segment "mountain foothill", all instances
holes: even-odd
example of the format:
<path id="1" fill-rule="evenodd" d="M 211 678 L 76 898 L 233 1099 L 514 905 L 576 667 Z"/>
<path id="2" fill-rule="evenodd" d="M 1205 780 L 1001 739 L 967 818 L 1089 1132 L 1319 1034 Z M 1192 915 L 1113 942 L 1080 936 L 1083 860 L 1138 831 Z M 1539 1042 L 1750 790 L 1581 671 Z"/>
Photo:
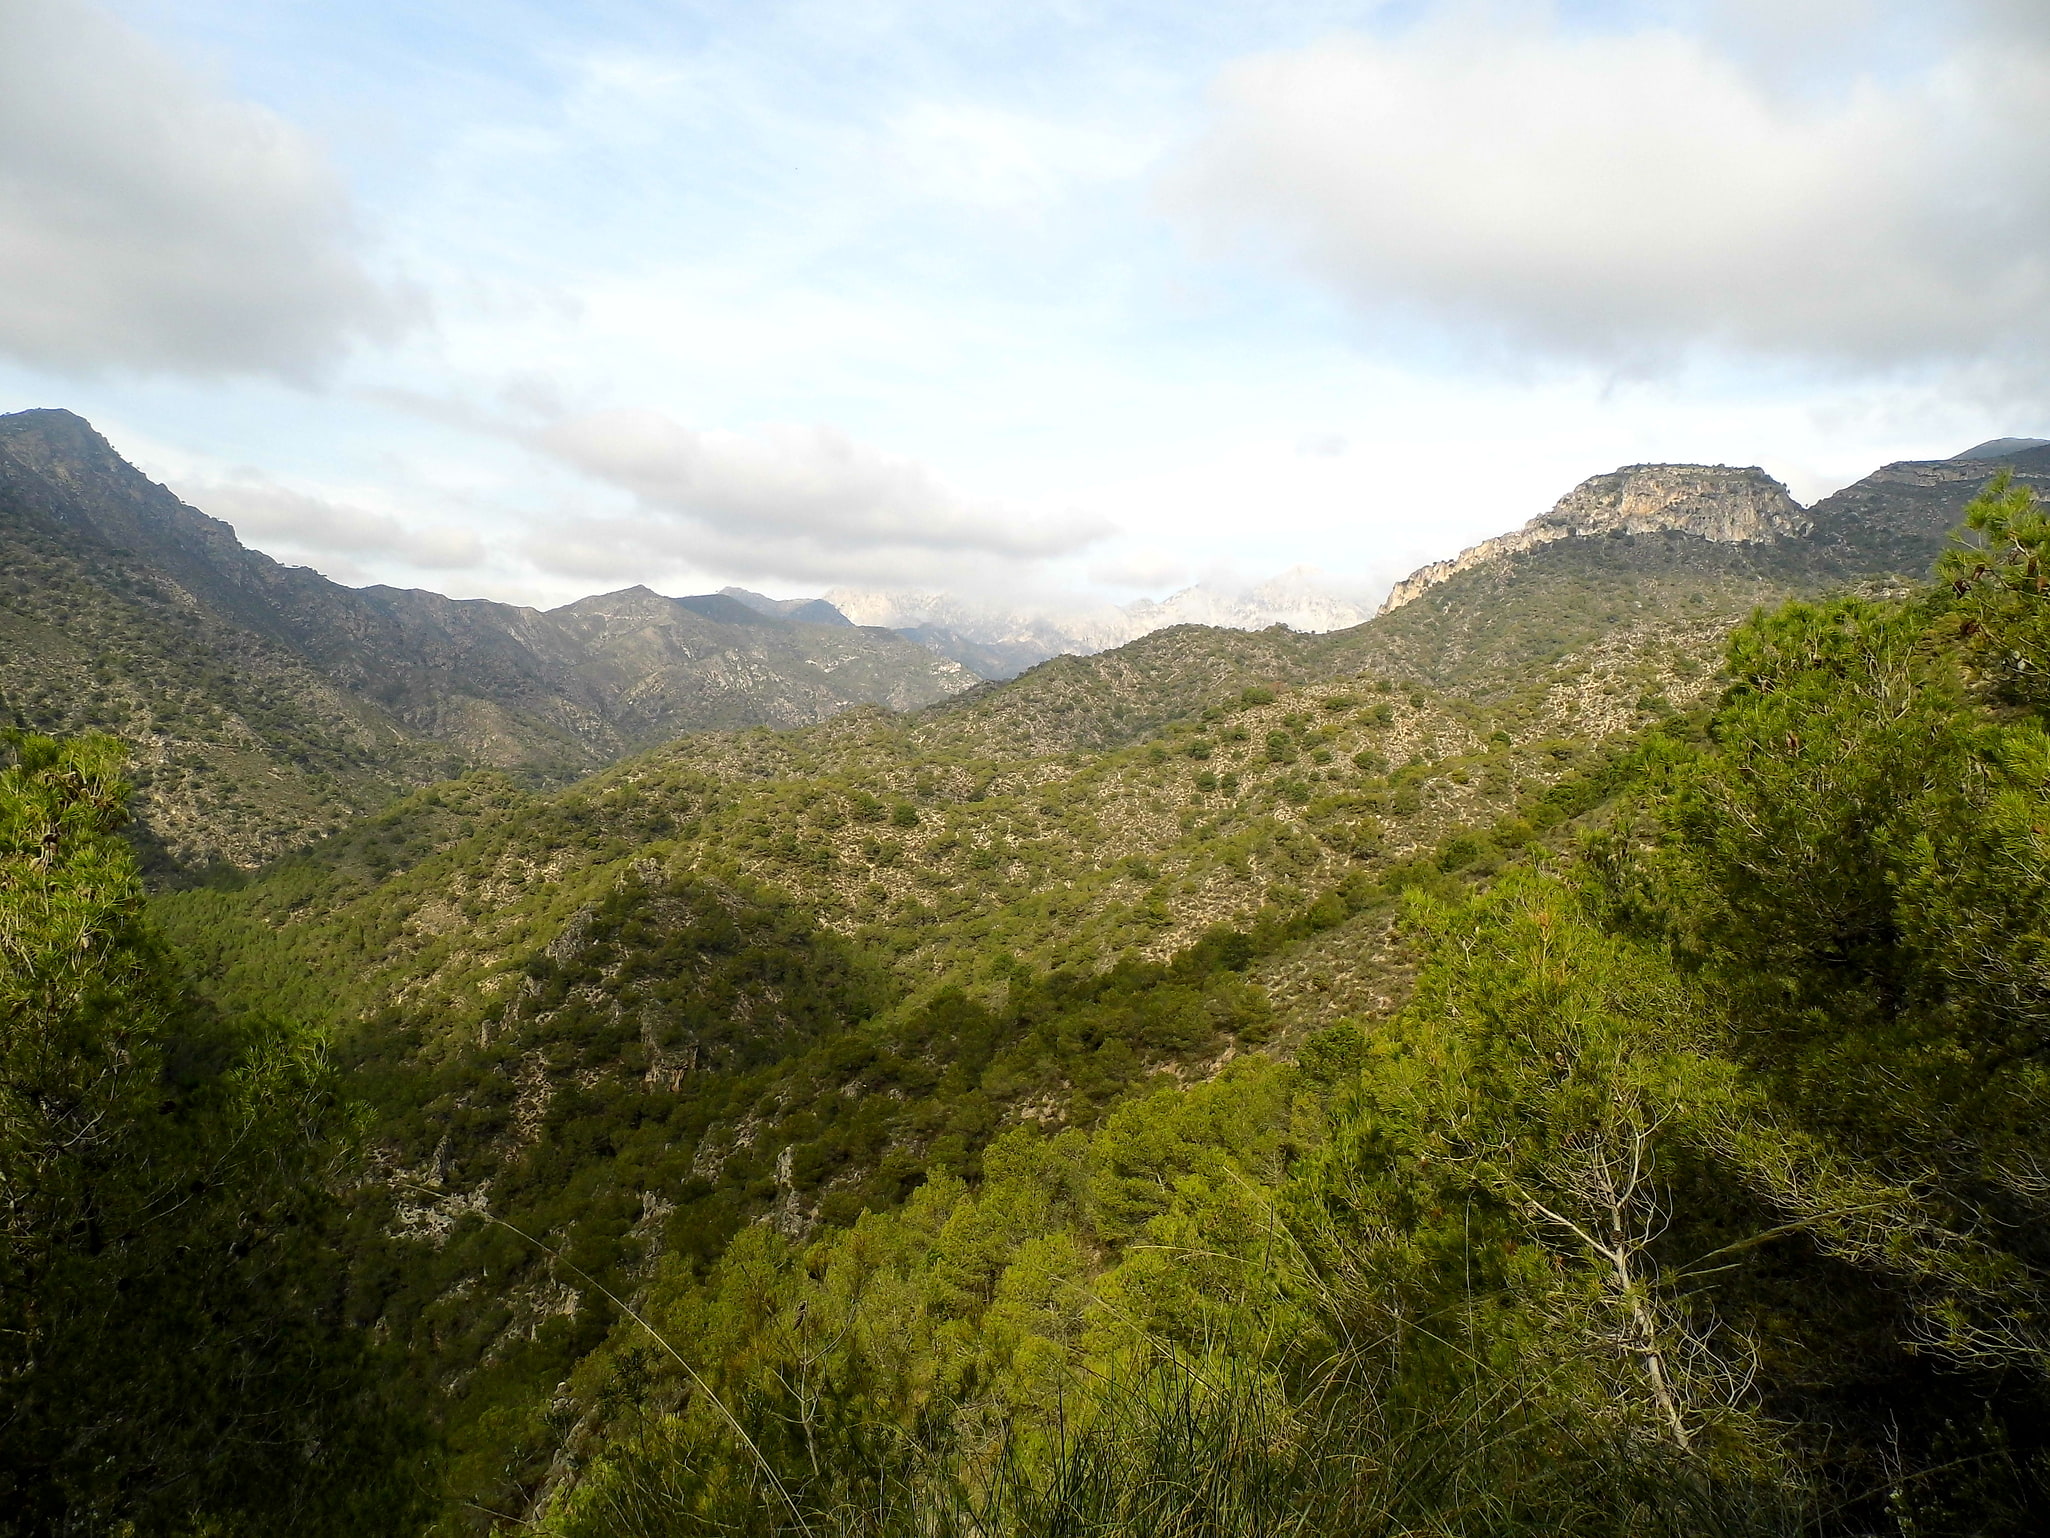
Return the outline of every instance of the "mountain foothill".
<path id="1" fill-rule="evenodd" d="M 334 581 L 272 560 L 137 471 L 76 415 L 0 416 L 0 707 L 14 724 L 0 777 L 0 1157 L 11 1192 L 0 1364 L 23 1407 L 0 1432 L 1 1533 L 708 1534 L 2026 1534 L 2050 1519 L 2050 1251 L 2043 1248 L 2050 794 L 2050 620 L 2041 616 L 2050 443 L 2017 438 L 1882 469 L 1806 508 L 1758 468 L 1640 464 L 1592 477 L 1530 523 L 1412 575 L 1369 620 L 1320 632 L 1171 623 L 1106 650 L 1026 661 L 1022 641 L 856 624 L 832 601 L 626 589 L 547 610 Z"/>

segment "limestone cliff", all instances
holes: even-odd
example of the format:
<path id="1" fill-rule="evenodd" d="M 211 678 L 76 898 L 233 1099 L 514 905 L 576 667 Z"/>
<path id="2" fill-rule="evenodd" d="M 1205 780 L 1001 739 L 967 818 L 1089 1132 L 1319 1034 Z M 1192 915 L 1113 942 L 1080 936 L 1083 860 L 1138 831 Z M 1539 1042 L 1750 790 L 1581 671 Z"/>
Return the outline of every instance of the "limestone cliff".
<path id="1" fill-rule="evenodd" d="M 1688 465 L 1635 465 L 1590 478 L 1571 491 L 1550 510 L 1517 530 L 1479 543 L 1451 559 L 1426 565 L 1397 584 L 1378 612 L 1387 613 L 1448 578 L 1486 562 L 1569 537 L 1678 531 L 1717 543 L 1743 544 L 1764 543 L 1809 532 L 1811 520 L 1782 484 L 1758 468 Z"/>

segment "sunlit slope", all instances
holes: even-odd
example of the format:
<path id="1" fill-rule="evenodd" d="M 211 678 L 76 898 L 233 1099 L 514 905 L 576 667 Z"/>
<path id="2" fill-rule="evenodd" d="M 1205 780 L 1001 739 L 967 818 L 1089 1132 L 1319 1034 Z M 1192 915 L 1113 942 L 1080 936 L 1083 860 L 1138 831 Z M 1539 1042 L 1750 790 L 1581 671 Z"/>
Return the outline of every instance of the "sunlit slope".
<path id="1" fill-rule="evenodd" d="M 1407 883 L 1463 883 L 1521 859 L 1599 797 L 1605 754 L 1562 735 L 1516 743 L 1469 706 L 1360 681 L 1232 697 L 1140 742 L 1102 752 L 979 757 L 874 711 L 799 732 L 704 733 L 626 762 L 562 793 L 534 794 L 487 773 L 429 789 L 237 888 L 163 894 L 155 911 L 219 996 L 324 1022 L 369 1103 L 385 1182 L 362 1192 L 360 1311 L 417 1353 L 421 1395 L 449 1423 L 463 1490 L 519 1511 L 545 1486 L 558 1444 L 544 1417 L 550 1391 L 612 1328 L 608 1301 L 663 1257 L 707 1265 L 752 1221 L 798 1236 L 895 1205 L 939 1168 L 973 1175 L 992 1137 L 1019 1125 L 1088 1127 L 1150 1082 L 1200 1078 L 1324 1019 L 1330 969 L 1290 960 L 1330 932 L 1374 933 L 1383 959 L 1338 978 L 1349 1006 L 1383 1010 L 1400 996 L 1406 963 L 1387 933 L 1392 890 Z M 549 1246 L 516 1242 L 486 1212 Z"/>
<path id="2" fill-rule="evenodd" d="M 81 418 L 59 410 L 0 416 L 0 706 L 28 726 L 65 733 L 98 726 L 134 746 L 140 819 L 160 874 L 217 860 L 251 866 L 330 830 L 406 788 L 485 764 L 557 784 L 687 730 L 754 724 L 802 725 L 863 702 L 907 709 L 943 698 L 974 681 L 961 667 L 889 632 L 763 616 L 727 599 L 673 600 L 636 587 L 549 612 L 389 587 L 349 588 L 244 547 L 231 529 L 146 479 Z"/>

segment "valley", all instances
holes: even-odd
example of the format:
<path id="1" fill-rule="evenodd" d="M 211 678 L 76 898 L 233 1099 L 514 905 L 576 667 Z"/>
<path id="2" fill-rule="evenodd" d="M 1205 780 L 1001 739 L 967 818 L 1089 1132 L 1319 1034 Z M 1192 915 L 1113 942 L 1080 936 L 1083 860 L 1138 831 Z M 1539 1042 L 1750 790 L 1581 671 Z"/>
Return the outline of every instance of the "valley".
<path id="1" fill-rule="evenodd" d="M 0 696 L 17 727 L 4 894 L 40 892 L 75 858 L 110 960 L 258 1041 L 276 1030 L 356 1121 L 306 1190 L 332 1238 L 312 1295 L 328 1328 L 385 1354 L 384 1416 L 418 1441 L 380 1454 L 420 1498 L 307 1515 L 305 1531 L 588 1534 L 1213 1532 L 2022 1533 L 2045 1508 L 2040 1151 L 2044 737 L 2029 667 L 2044 628 L 2028 581 L 2050 448 L 1889 466 L 1806 509 L 1758 470 L 1644 465 L 1593 478 L 1536 521 L 1401 583 L 1376 618 L 1324 633 L 1177 625 L 989 683 L 908 637 L 738 591 L 675 600 L 636 587 L 547 611 L 335 583 L 270 561 L 132 470 L 77 417 L 44 411 L 0 421 Z M 112 772 L 55 756 L 112 736 L 136 790 L 126 844 L 114 832 Z M 56 929 L 9 960 L 22 976 L 70 965 Z M 1969 513 L 1983 556 L 1944 554 Z"/>
<path id="2" fill-rule="evenodd" d="M 940 699 L 975 681 L 962 668 L 888 632 L 766 616 L 726 595 L 670 600 L 641 588 L 586 599 L 551 613 L 418 591 L 348 588 L 242 547 L 232 531 L 141 476 L 81 419 L 59 410 L 0 417 L 0 570 L 7 584 L 0 698 L 25 726 L 112 731 L 137 745 L 140 800 L 164 858 L 181 866 L 250 865 L 335 828 L 403 788 L 484 764 L 542 783 L 561 783 L 643 745 L 701 727 L 814 722 L 858 702 L 906 708 Z"/>

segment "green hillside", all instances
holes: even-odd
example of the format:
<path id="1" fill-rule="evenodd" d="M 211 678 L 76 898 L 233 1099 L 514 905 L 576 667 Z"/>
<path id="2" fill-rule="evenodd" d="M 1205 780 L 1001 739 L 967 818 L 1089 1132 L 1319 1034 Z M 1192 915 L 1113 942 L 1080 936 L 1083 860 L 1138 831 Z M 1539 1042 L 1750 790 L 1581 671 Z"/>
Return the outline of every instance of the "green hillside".
<path id="1" fill-rule="evenodd" d="M 565 1439 L 530 1500 L 561 1533 L 786 1532 L 2029 1533 L 2050 1513 L 2040 1195 L 2043 815 L 2050 765 L 2036 666 L 2047 621 L 2033 575 L 2050 527 L 2024 509 L 2006 523 L 2013 559 L 1959 567 L 1959 589 L 1784 609 L 1740 629 L 1729 652 L 1733 686 L 1696 732 L 1676 723 L 1537 802 L 1585 826 L 1571 850 L 1481 877 L 1445 843 L 1436 855 L 1182 952 L 1158 978 L 1133 975 L 1129 995 L 1301 974 L 1396 917 L 1419 972 L 1399 1009 L 1342 1019 L 1300 1041 L 1291 1065 L 1248 1051 L 1194 1083 L 1158 1081 L 1097 1118 L 1023 1116 L 966 1165 L 820 1232 L 784 1218 L 740 1230 L 714 1264 L 658 1258 L 629 1318 L 552 1398 Z M 1032 1039 L 1047 1009 L 1030 978 L 1002 1001 L 1010 1040 Z M 1271 994 L 1258 1034 L 1291 1024 Z"/>
<path id="2" fill-rule="evenodd" d="M 973 1179 L 991 1139 L 1020 1127 L 1085 1129 L 1152 1083 L 1201 1080 L 1236 1059 L 1270 1053 L 1347 1014 L 1386 1013 L 1405 993 L 1410 960 L 1388 935 L 1398 891 L 1482 879 L 1526 859 L 1606 794 L 1615 736 L 1665 724 L 1713 691 L 1720 619 L 1598 642 L 1579 656 L 1550 657 L 1508 709 L 1490 709 L 1379 676 L 1329 676 L 1348 639 L 1178 628 L 1100 657 L 1064 660 L 910 718 L 858 711 L 798 732 L 704 733 L 626 761 L 567 791 L 541 794 L 489 773 L 435 786 L 248 881 L 163 895 L 155 912 L 230 1006 L 284 1009 L 337 1031 L 380 1114 L 382 1157 L 395 1176 L 366 1210 L 364 1318 L 409 1331 L 433 1406 L 445 1414 L 467 1498 L 513 1513 L 545 1497 L 560 1448 L 547 1418 L 559 1384 L 617 1322 L 612 1302 L 666 1255 L 706 1267 L 753 1221 L 797 1238 L 898 1204 L 939 1168 Z M 568 1256 L 587 1278 L 483 1219 L 487 1213 Z"/>
<path id="3" fill-rule="evenodd" d="M 846 719 L 804 732 L 692 738 L 548 797 L 484 776 L 439 787 L 242 887 L 166 895 L 156 909 L 169 934 L 204 963 L 223 1001 L 281 1007 L 334 1025 L 374 1104 L 392 1181 L 368 1208 L 365 1316 L 403 1330 L 439 1388 L 472 1497 L 509 1511 L 532 1501 L 556 1454 L 545 1416 L 555 1387 L 617 1317 L 607 1298 L 665 1255 L 702 1266 L 756 1219 L 796 1237 L 894 1206 L 939 1167 L 975 1177 L 990 1139 L 1013 1127 L 1088 1127 L 1156 1079 L 1195 1076 L 1301 1033 L 1316 1011 L 1276 1011 L 1263 977 L 1327 931 L 1380 924 L 1396 888 L 1480 877 L 1518 859 L 1587 800 L 1606 757 L 1561 738 L 1523 746 L 1481 736 L 1470 713 L 1363 683 L 1360 693 L 1258 691 L 1145 742 L 1101 755 L 979 760 L 884 718 Z M 487 1211 L 566 1255 L 575 1272 L 478 1217 Z M 1399 968 L 1385 963 L 1345 981 L 1399 991 Z M 492 1307 L 474 1302 L 488 1273 Z"/>
<path id="4" fill-rule="evenodd" d="M 314 1396 L 331 1429 L 295 1444 L 357 1530 L 603 1534 L 2032 1533 L 2050 1512 L 2040 1123 L 2045 620 L 2033 573 L 2050 545 L 2025 477 L 1973 504 L 1982 547 L 1931 590 L 1899 569 L 1935 553 L 1924 527 L 1980 473 L 1906 478 L 1918 501 L 1890 525 L 1869 496 L 1800 539 L 1732 546 L 1681 534 L 1562 540 L 1460 573 L 1365 627 L 1328 636 L 1179 627 L 907 713 L 860 707 L 804 727 L 701 731 L 640 751 L 567 786 L 479 766 L 420 787 L 267 864 L 141 896 L 114 827 L 111 746 L 14 741 L 0 935 L 40 933 L 63 861 L 97 861 L 125 949 L 92 964 L 155 989 L 141 1056 L 245 1131 L 206 1199 L 237 1202 L 232 1166 L 286 1182 L 250 1207 L 256 1251 L 301 1256 L 234 1306 L 299 1312 L 293 1327 L 245 1334 L 230 1377 L 299 1358 L 356 1386 Z M 306 667 L 255 631 L 173 630 L 177 598 L 107 567 L 21 599 L 89 616 L 121 663 L 88 702 L 143 740 L 212 647 L 244 645 L 248 666 L 192 683 L 252 712 L 209 718 L 370 797 L 423 742 L 402 712 L 338 691 L 333 717 L 262 717 L 264 667 Z M 266 1532 L 277 1457 L 229 1439 L 184 1508 L 137 1505 L 128 1476 L 38 1475 L 37 1498 L 135 1531 Z M 54 943 L 20 950 L 10 1050 L 34 1054 L 48 1020 L 130 1017 Z M 49 1095 L 19 1074 L 0 1089 L 0 1128 L 35 1128 Z M 582 625 L 636 636 L 652 593 L 584 606 Z M 92 1223 L 90 1198 L 22 1231 L 46 1247 Z M 155 1130 L 103 1161 L 153 1171 Z M 316 757 L 345 729 L 367 734 L 360 759 Z M 283 845 L 268 804 L 227 809 Z M 299 1065 L 263 1081 L 242 1060 Z"/>
<path id="5" fill-rule="evenodd" d="M 767 617 L 724 597 L 672 600 L 637 587 L 545 612 L 394 588 L 348 588 L 243 547 L 232 530 L 144 478 L 80 417 L 47 409 L 0 416 L 0 709 L 19 725 L 45 731 L 106 730 L 133 745 L 142 838 L 160 878 L 221 862 L 250 868 L 381 806 L 397 792 L 476 766 L 500 767 L 530 783 L 563 783 L 637 749 L 697 728 L 811 723 L 861 702 L 903 709 L 938 700 L 974 682 L 963 669 L 890 632 Z"/>

